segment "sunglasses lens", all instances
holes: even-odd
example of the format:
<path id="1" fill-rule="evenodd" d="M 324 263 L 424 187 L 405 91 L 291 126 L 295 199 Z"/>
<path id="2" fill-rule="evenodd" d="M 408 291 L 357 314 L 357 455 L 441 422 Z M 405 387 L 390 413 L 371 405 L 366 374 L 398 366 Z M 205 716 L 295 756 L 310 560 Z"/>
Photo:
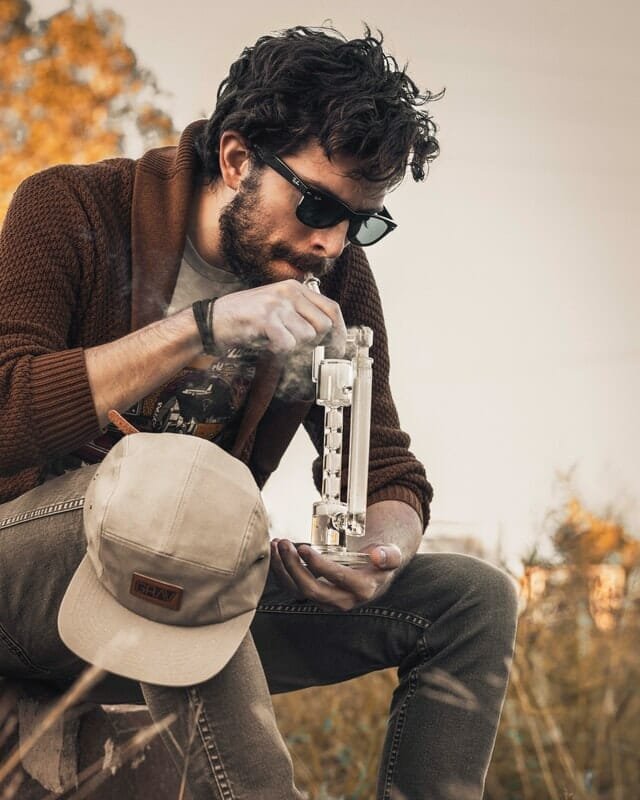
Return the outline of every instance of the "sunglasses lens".
<path id="1" fill-rule="evenodd" d="M 320 229 L 332 227 L 349 217 L 349 211 L 345 206 L 329 197 L 311 197 L 305 194 L 297 207 L 296 213 L 299 220 L 307 226 Z M 347 237 L 351 243 L 361 246 L 367 246 L 375 243 L 395 228 L 395 224 L 380 217 L 363 215 L 349 221 Z"/>
<path id="2" fill-rule="evenodd" d="M 345 209 L 338 203 L 329 198 L 313 198 L 308 196 L 304 196 L 297 208 L 297 215 L 301 222 L 308 226 L 315 228 L 325 228 L 334 226 L 341 221 L 346 218 Z"/>
<path id="3" fill-rule="evenodd" d="M 363 246 L 374 244 L 387 234 L 393 227 L 383 219 L 374 216 L 360 220 L 351 221 L 348 232 L 348 237 L 351 242 L 358 245 Z"/>

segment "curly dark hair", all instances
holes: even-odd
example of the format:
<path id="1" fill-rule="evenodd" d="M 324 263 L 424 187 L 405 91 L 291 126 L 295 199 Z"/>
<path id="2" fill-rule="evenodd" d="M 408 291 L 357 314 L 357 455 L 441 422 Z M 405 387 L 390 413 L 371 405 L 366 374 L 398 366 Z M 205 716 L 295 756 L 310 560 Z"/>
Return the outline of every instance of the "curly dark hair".
<path id="1" fill-rule="evenodd" d="M 259 38 L 253 47 L 246 47 L 218 88 L 216 107 L 196 145 L 202 162 L 205 179 L 214 180 L 219 177 L 219 140 L 225 130 L 237 130 L 252 145 L 261 146 L 281 156 L 295 153 L 312 139 L 319 141 L 329 159 L 334 154 L 353 156 L 359 165 L 350 176 L 393 186 L 402 180 L 409 165 L 415 181 L 425 179 L 425 168 L 439 153 L 435 124 L 429 113 L 419 108 L 445 93 L 422 92 L 391 55 L 384 53 L 382 32 L 376 38 L 365 24 L 364 38 L 349 40 L 332 27 L 311 28 L 299 26 Z"/>

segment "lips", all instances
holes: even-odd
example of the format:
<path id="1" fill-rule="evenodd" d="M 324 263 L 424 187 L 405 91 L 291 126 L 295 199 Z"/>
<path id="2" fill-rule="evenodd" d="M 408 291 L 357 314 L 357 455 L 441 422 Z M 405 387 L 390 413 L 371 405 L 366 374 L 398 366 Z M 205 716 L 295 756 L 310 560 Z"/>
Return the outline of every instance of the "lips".
<path id="1" fill-rule="evenodd" d="M 280 280 L 284 280 L 292 278 L 298 280 L 303 280 L 305 276 L 306 272 L 287 261 L 281 260 L 272 262 L 272 270 L 274 275 Z"/>

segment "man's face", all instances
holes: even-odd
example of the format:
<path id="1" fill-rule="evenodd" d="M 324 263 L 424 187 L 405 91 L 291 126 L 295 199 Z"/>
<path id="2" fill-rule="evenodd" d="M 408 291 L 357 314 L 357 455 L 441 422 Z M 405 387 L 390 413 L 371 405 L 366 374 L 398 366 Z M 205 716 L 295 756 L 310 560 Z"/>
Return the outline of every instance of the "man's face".
<path id="1" fill-rule="evenodd" d="M 291 278 L 301 280 L 307 271 L 320 276 L 329 272 L 348 243 L 346 239 L 348 219 L 329 229 L 316 229 L 306 226 L 297 219 L 295 212 L 301 196 L 299 191 L 267 165 L 254 166 L 242 182 L 235 196 L 222 211 L 219 219 L 222 254 L 227 266 L 250 286 L 257 286 Z M 385 186 L 345 177 L 354 166 L 353 159 L 335 156 L 330 162 L 317 142 L 282 160 L 308 185 L 334 195 L 355 210 L 381 210 L 384 202 Z"/>

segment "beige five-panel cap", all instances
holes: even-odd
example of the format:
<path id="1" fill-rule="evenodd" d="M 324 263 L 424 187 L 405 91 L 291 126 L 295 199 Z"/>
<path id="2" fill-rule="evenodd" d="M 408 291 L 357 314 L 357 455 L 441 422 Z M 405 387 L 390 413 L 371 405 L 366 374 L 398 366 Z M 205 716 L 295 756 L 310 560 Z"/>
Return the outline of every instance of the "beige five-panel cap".
<path id="1" fill-rule="evenodd" d="M 268 520 L 259 490 L 248 468 L 213 443 L 188 435 L 135 433 L 120 440 L 100 464 L 88 488 L 83 513 L 87 552 L 67 588 L 58 616 L 59 633 L 67 646 L 81 658 L 116 674 L 144 682 L 170 686 L 183 686 L 200 683 L 216 674 L 226 665 L 247 633 L 266 580 L 269 562 Z"/>

